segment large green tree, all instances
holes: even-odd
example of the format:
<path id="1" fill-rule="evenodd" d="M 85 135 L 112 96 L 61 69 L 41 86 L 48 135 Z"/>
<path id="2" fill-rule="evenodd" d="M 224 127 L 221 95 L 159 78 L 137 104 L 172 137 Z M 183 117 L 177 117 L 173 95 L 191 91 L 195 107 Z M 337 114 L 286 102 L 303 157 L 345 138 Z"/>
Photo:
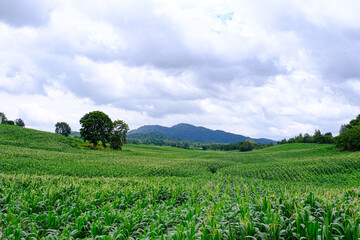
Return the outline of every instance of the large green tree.
<path id="1" fill-rule="evenodd" d="M 339 133 L 340 134 L 345 131 L 347 130 L 346 125 L 344 124 L 342 124 L 340 128 Z"/>
<path id="2" fill-rule="evenodd" d="M 55 133 L 68 137 L 71 132 L 71 129 L 68 123 L 64 122 L 57 122 L 55 126 Z"/>
<path id="3" fill-rule="evenodd" d="M 340 133 L 345 131 L 349 129 L 351 129 L 356 126 L 360 125 L 360 114 L 354 119 L 352 119 L 349 123 L 349 124 L 344 125 L 346 126 L 342 125 L 340 129 Z"/>
<path id="4" fill-rule="evenodd" d="M 127 133 L 129 129 L 128 125 L 122 120 L 115 120 L 113 124 L 113 128 L 110 140 L 110 147 L 116 150 L 122 150 L 122 144 L 123 146 L 126 142 L 126 139 Z"/>
<path id="5" fill-rule="evenodd" d="M 340 135 L 334 138 L 334 141 L 337 147 L 339 147 L 341 150 L 358 151 L 360 150 L 360 113 L 356 118 L 350 121 L 349 124 L 343 125 L 342 124 L 340 131 Z"/>
<path id="6" fill-rule="evenodd" d="M 80 120 L 80 123 L 82 127 L 80 130 L 80 133 L 85 142 L 86 140 L 90 141 L 93 145 L 93 149 L 97 149 L 98 142 L 101 141 L 104 147 L 106 147 L 106 143 L 110 141 L 110 138 L 113 127 L 113 123 L 109 117 L 109 116 L 104 113 L 100 111 L 94 111 L 84 115 Z"/>
<path id="7" fill-rule="evenodd" d="M 5 115 L 5 113 L 1 112 L 0 113 L 0 124 L 3 123 L 4 123 L 8 120 L 7 119 Z"/>
<path id="8" fill-rule="evenodd" d="M 316 129 L 314 134 L 313 137 L 314 142 L 319 144 L 323 144 L 324 142 L 324 136 L 322 135 L 320 130 L 318 129 Z"/>
<path id="9" fill-rule="evenodd" d="M 254 149 L 255 149 L 255 142 L 252 140 L 248 139 L 248 140 L 243 141 L 240 143 L 239 150 L 242 151 L 250 151 Z"/>
<path id="10" fill-rule="evenodd" d="M 343 132 L 338 136 L 334 138 L 334 141 L 337 147 L 344 151 L 359 151 L 360 149 L 360 125 L 357 125 Z"/>
<path id="11" fill-rule="evenodd" d="M 19 118 L 15 120 L 15 125 L 21 127 L 25 127 L 25 125 L 24 121 L 20 118 Z"/>

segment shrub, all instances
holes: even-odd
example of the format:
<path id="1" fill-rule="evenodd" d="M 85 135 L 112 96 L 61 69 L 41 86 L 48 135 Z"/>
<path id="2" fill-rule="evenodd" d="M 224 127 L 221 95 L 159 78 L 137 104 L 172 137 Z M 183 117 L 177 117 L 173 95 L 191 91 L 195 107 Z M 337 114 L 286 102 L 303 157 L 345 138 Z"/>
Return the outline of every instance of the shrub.
<path id="1" fill-rule="evenodd" d="M 68 123 L 64 122 L 57 122 L 55 126 L 55 133 L 68 137 L 71 132 L 71 129 Z"/>
<path id="2" fill-rule="evenodd" d="M 19 118 L 15 120 L 15 125 L 21 127 L 25 127 L 25 125 L 24 121 L 20 118 Z"/>
<path id="3" fill-rule="evenodd" d="M 110 139 L 110 147 L 116 150 L 122 150 L 122 144 L 123 146 L 126 142 L 127 133 L 129 129 L 128 125 L 122 120 L 115 120 L 113 124 L 113 128 L 112 133 Z"/>
<path id="4" fill-rule="evenodd" d="M 4 123 L 8 125 L 15 125 L 14 121 L 10 120 L 3 122 Z"/>
<path id="5" fill-rule="evenodd" d="M 338 147 L 342 150 L 352 151 L 356 151 L 360 150 L 360 126 L 358 125 L 353 127 L 352 128 L 342 132 L 340 135 L 334 138 L 334 141 L 337 147 Z"/>
<path id="6" fill-rule="evenodd" d="M 255 149 L 255 142 L 251 140 L 246 140 L 242 142 L 241 141 L 240 148 L 239 146 L 240 151 L 250 151 Z"/>

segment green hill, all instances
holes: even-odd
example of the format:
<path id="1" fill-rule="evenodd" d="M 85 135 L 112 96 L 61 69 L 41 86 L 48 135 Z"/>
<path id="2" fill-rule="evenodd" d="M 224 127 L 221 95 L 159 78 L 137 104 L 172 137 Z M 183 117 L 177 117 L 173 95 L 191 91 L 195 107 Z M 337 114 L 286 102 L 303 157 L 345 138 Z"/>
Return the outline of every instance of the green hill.
<path id="1" fill-rule="evenodd" d="M 83 141 L 54 134 L 14 126 L 0 125 L 0 239 L 302 239 L 355 239 L 359 237 L 360 188 L 358 184 L 360 177 L 360 152 L 339 152 L 333 145 L 299 144 L 286 144 L 249 152 L 188 150 L 175 148 L 138 145 L 124 145 L 124 151 L 105 150 L 93 150 L 79 146 Z"/>
<path id="2" fill-rule="evenodd" d="M 74 148 L 79 141 L 71 138 L 67 138 L 61 135 L 57 134 L 30 129 L 9 125 L 0 125 L 0 145 L 4 145 L 21 147 L 33 149 L 39 149 L 57 151 L 65 151 Z"/>
<path id="3" fill-rule="evenodd" d="M 136 138 L 141 139 L 146 138 L 150 138 L 157 134 L 161 135 L 161 139 L 166 139 L 171 140 L 176 139 L 194 142 L 203 143 L 232 143 L 241 142 L 248 139 L 251 139 L 260 144 L 275 143 L 275 141 L 268 139 L 263 138 L 257 139 L 248 137 L 219 130 L 213 130 L 202 127 L 198 127 L 188 124 L 181 123 L 171 127 L 165 127 L 157 125 L 147 125 L 131 131 L 127 134 L 131 138 Z"/>

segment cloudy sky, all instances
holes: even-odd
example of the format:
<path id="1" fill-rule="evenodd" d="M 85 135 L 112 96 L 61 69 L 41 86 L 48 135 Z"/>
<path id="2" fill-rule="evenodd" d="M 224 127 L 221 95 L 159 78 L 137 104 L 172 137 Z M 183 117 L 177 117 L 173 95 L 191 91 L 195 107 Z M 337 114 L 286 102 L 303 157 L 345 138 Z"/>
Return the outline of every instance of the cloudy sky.
<path id="1" fill-rule="evenodd" d="M 22 118 L 28 127 L 52 132 L 57 121 L 67 121 L 74 131 L 80 129 L 79 120 L 85 113 L 96 110 L 104 111 L 113 119 L 124 119 L 132 130 L 142 125 L 155 124 L 170 126 L 183 122 L 255 137 L 265 137 L 277 140 L 307 132 L 312 134 L 316 128 L 337 135 L 341 123 L 346 123 L 360 113 L 360 2 L 352 0 L 293 0 L 265 0 L 261 1 L 229 0 L 178 1 L 172 0 L 76 0 L 0 0 L 0 112 L 4 112 L 9 119 Z"/>

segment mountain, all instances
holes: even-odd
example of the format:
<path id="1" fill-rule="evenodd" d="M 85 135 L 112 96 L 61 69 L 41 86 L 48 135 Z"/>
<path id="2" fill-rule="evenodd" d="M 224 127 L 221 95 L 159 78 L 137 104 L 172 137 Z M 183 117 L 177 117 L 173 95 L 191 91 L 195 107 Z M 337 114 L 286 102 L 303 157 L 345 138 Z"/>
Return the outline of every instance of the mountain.
<path id="1" fill-rule="evenodd" d="M 166 127 L 158 125 L 146 125 L 134 130 L 129 131 L 128 136 L 130 138 L 142 138 L 147 135 L 155 135 L 152 133 L 156 133 L 164 138 L 164 136 L 170 139 L 178 139 L 185 140 L 193 142 L 206 143 L 210 142 L 219 143 L 234 143 L 243 141 L 249 139 L 251 139 L 257 143 L 264 144 L 272 142 L 274 143 L 275 141 L 268 139 L 263 138 L 255 139 L 241 135 L 231 133 L 219 130 L 213 130 L 203 127 L 197 127 L 189 124 L 181 123 L 171 127 Z"/>

